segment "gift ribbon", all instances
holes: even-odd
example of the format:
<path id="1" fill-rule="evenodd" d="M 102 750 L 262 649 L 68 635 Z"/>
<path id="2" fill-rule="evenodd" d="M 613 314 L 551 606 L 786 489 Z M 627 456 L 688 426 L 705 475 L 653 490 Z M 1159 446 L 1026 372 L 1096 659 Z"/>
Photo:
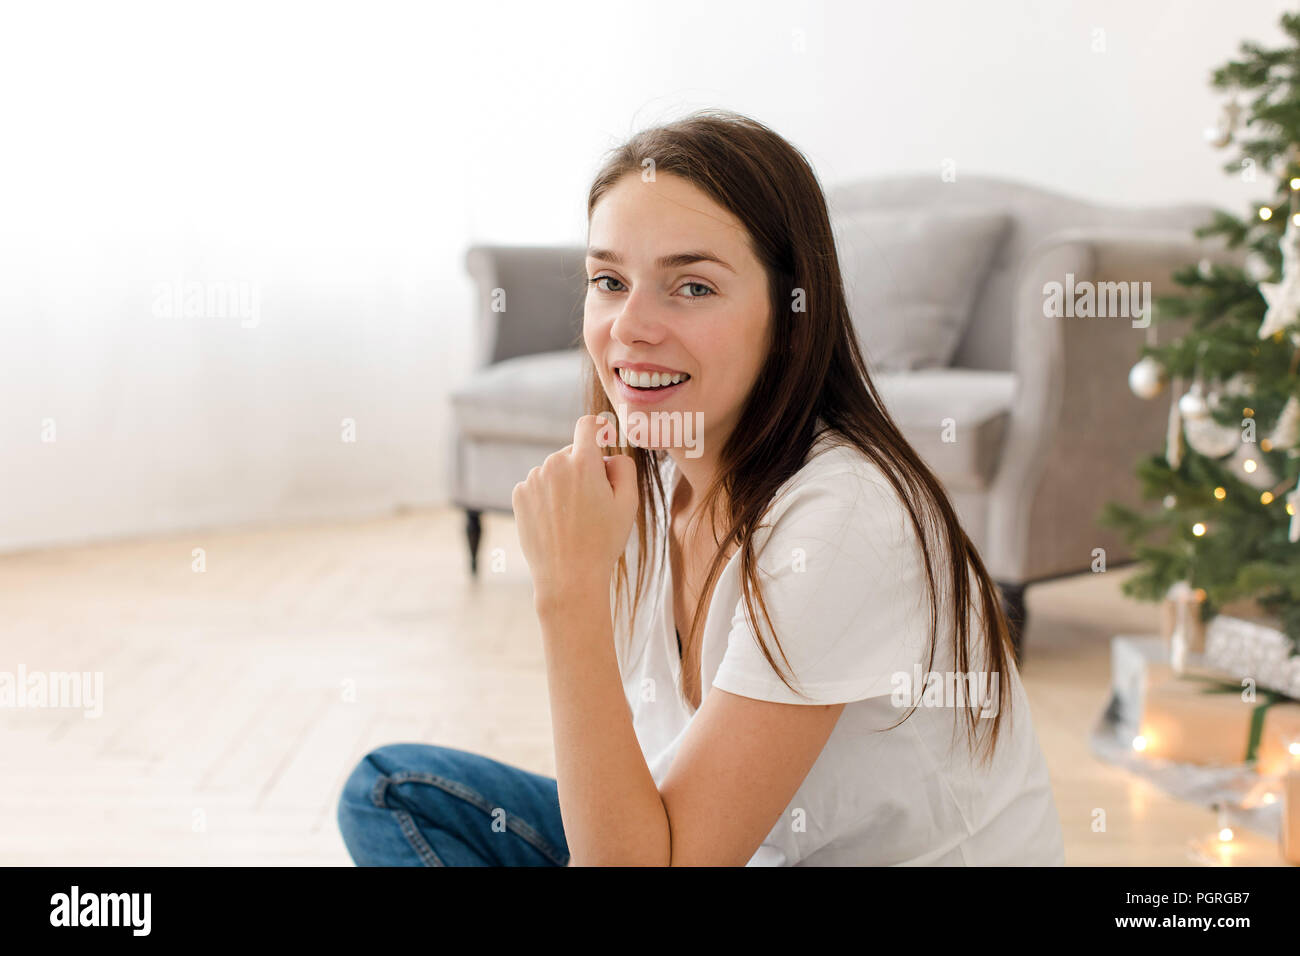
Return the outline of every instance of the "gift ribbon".
<path id="1" fill-rule="evenodd" d="M 1253 708 L 1245 761 L 1250 762 L 1256 760 L 1258 748 L 1262 739 L 1263 727 L 1267 709 L 1280 701 L 1290 700 L 1286 695 L 1267 690 L 1256 691 L 1262 701 Z M 1202 693 L 1240 693 L 1240 686 L 1199 675 L 1184 675 L 1183 679 L 1203 681 L 1210 685 L 1202 689 Z"/>

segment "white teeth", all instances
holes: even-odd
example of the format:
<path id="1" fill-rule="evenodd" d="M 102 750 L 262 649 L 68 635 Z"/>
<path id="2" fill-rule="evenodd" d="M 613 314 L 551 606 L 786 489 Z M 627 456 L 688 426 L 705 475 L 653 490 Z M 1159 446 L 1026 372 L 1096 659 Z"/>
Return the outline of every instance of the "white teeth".
<path id="1" fill-rule="evenodd" d="M 620 378 L 630 386 L 641 388 L 650 388 L 661 387 L 682 382 L 690 377 L 684 373 L 637 372 L 622 368 L 616 369 Z"/>

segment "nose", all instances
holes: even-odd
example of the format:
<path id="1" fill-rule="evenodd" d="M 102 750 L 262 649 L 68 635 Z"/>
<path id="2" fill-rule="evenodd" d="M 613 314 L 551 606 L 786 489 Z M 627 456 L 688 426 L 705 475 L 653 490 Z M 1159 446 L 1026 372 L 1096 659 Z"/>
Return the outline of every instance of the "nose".
<path id="1" fill-rule="evenodd" d="M 654 307 L 649 300 L 643 300 L 641 293 L 635 291 L 628 295 L 610 328 L 610 337 L 624 345 L 636 343 L 658 344 L 665 337 L 665 327 L 663 321 L 655 315 Z"/>

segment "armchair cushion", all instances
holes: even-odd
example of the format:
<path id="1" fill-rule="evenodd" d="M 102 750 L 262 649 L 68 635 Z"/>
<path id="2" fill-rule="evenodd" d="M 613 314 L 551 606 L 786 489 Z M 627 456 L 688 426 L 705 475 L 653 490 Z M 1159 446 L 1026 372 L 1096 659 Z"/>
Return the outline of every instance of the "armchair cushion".
<path id="1" fill-rule="evenodd" d="M 551 443 L 560 448 L 572 441 L 574 423 L 582 415 L 585 390 L 583 350 L 565 349 L 510 358 L 480 370 L 450 396 L 459 433 L 465 438 L 514 440 L 531 443 Z"/>
<path id="2" fill-rule="evenodd" d="M 935 368 L 904 372 L 881 372 L 872 376 L 886 408 L 904 435 L 950 491 L 976 491 L 986 489 L 993 482 L 1000 460 L 1017 384 L 1014 372 L 950 368 Z"/>
<path id="3" fill-rule="evenodd" d="M 893 371 L 949 366 L 959 346 L 986 273 L 1010 225 L 1010 217 L 1001 212 L 915 208 L 903 210 L 862 209 L 835 214 L 832 221 L 849 309 L 867 360 L 874 371 Z"/>
<path id="4" fill-rule="evenodd" d="M 971 369 L 942 368 L 877 374 L 872 376 L 886 407 L 910 442 L 951 490 L 985 489 L 992 480 L 998 462 L 1016 383 L 1014 373 Z M 582 413 L 585 363 L 581 349 L 569 349 L 513 358 L 481 370 L 451 396 L 461 436 L 482 441 L 540 443 L 560 447 L 571 441 L 574 422 Z M 953 420 L 945 434 L 945 419 Z"/>

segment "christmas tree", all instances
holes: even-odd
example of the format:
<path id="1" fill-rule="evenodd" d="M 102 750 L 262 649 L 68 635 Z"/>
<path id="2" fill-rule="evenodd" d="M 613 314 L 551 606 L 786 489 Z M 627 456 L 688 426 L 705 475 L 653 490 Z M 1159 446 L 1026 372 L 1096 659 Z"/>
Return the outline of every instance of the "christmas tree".
<path id="1" fill-rule="evenodd" d="M 1300 14 L 1284 14 L 1281 21 L 1288 43 L 1277 50 L 1242 42 L 1239 57 L 1212 72 L 1212 85 L 1229 95 L 1222 119 L 1206 136 L 1217 147 L 1235 146 L 1238 154 L 1224 166 L 1225 171 L 1271 187 L 1271 195 L 1257 202 L 1244 219 L 1219 211 L 1195 235 L 1222 238 L 1243 265 L 1203 262 L 1190 264 L 1174 274 L 1180 293 L 1157 298 L 1146 347 L 1130 375 L 1130 388 L 1146 399 L 1168 390 L 1172 401 L 1166 451 L 1141 462 L 1137 469 L 1144 499 L 1159 503 L 1141 510 L 1108 503 L 1099 520 L 1121 531 L 1133 549 L 1140 570 L 1123 584 L 1124 593 L 1143 600 L 1160 601 L 1175 584 L 1186 583 L 1203 595 L 1206 619 L 1228 602 L 1250 598 L 1276 617 L 1295 647 L 1300 648 L 1300 438 L 1300 96 Z M 1158 329 L 1178 322 L 1176 337 L 1162 345 Z"/>

